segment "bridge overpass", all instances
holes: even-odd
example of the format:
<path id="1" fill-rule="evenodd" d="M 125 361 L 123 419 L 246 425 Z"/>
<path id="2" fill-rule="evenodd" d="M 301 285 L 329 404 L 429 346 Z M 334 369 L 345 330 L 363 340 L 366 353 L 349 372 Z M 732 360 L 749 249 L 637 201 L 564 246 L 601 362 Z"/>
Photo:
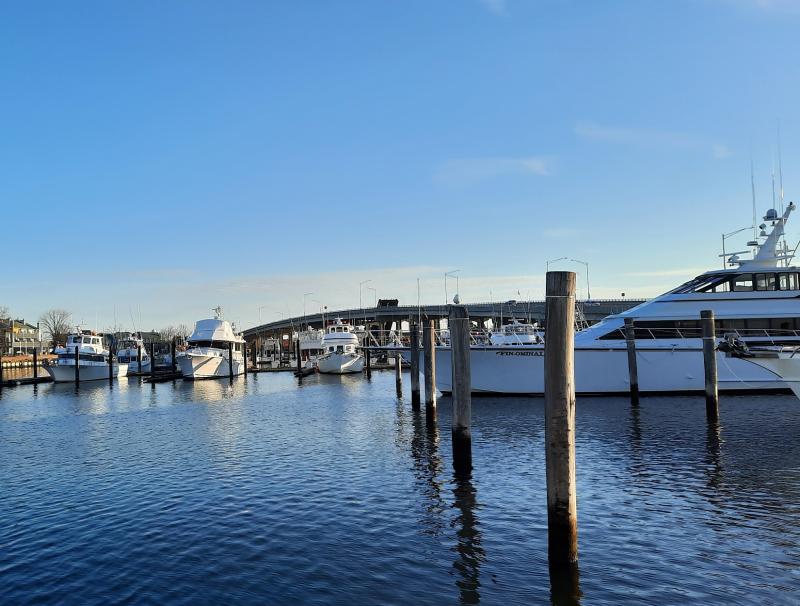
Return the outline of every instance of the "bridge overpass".
<path id="1" fill-rule="evenodd" d="M 415 321 L 419 316 L 423 320 L 447 318 L 448 306 L 440 305 L 387 306 L 347 309 L 287 318 L 263 324 L 244 330 L 244 336 L 247 341 L 281 336 L 298 330 L 308 325 L 319 328 L 325 321 L 329 322 L 337 318 L 355 325 L 363 325 L 370 330 L 390 330 L 393 323 Z M 491 318 L 495 324 L 500 324 L 500 318 L 507 319 L 511 317 L 522 318 L 543 324 L 545 313 L 545 301 L 522 301 L 465 303 L 470 319 L 482 327 Z M 592 324 L 611 314 L 620 313 L 644 302 L 644 300 L 623 298 L 583 301 L 578 303 L 587 322 Z"/>

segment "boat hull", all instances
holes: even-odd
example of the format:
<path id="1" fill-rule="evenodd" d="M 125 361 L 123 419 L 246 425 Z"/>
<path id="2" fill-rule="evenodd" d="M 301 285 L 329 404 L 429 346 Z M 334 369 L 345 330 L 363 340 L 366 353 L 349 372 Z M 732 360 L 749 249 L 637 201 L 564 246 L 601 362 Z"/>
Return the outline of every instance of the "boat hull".
<path id="1" fill-rule="evenodd" d="M 330 353 L 317 358 L 317 368 L 320 373 L 329 374 L 351 374 L 363 372 L 364 362 L 364 358 L 360 355 L 334 353 Z"/>
<path id="2" fill-rule="evenodd" d="M 471 366 L 472 388 L 473 393 L 500 394 L 539 395 L 544 393 L 544 347 L 512 347 L 492 348 L 471 348 Z M 657 348 L 637 350 L 639 390 L 645 393 L 691 393 L 704 391 L 704 370 L 702 349 Z M 626 349 L 575 348 L 575 380 L 576 394 L 621 394 L 630 392 Z M 785 390 L 790 387 L 773 372 L 740 359 L 727 357 L 717 352 L 718 385 L 719 391 L 742 391 Z M 437 388 L 447 394 L 452 390 L 451 349 L 436 347 Z"/>
<path id="3" fill-rule="evenodd" d="M 210 379 L 219 378 L 230 377 L 228 358 L 221 356 L 197 354 L 188 354 L 177 356 L 177 362 L 182 374 L 185 379 L 192 380 Z M 244 365 L 243 358 L 234 356 L 233 361 L 233 376 L 238 376 L 244 374 Z"/>
<path id="4" fill-rule="evenodd" d="M 748 362 L 758 366 L 779 377 L 792 391 L 800 399 L 800 357 L 795 357 L 791 356 L 780 356 L 772 358 L 768 357 L 743 358 Z"/>
<path id="5" fill-rule="evenodd" d="M 109 380 L 109 368 L 107 364 L 97 365 L 79 365 L 80 382 L 86 381 Z M 44 367 L 55 383 L 66 383 L 75 382 L 75 365 L 59 364 Z M 112 370 L 112 376 L 117 377 L 119 373 L 119 366 L 114 364 Z"/>

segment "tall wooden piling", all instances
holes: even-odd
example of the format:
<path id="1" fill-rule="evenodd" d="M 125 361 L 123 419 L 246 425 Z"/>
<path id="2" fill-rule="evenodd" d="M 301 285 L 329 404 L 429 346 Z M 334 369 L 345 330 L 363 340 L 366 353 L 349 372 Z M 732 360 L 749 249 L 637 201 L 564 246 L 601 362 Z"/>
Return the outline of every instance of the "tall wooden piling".
<path id="1" fill-rule="evenodd" d="M 113 372 L 114 348 L 113 344 L 109 345 L 108 362 L 109 371 L 108 374 L 109 384 L 113 384 L 114 373 Z"/>
<path id="2" fill-rule="evenodd" d="M 77 386 L 80 382 L 80 368 L 79 364 L 80 356 L 80 343 L 75 343 L 74 346 L 75 347 L 74 352 L 75 367 L 74 372 L 75 382 Z"/>
<path id="3" fill-rule="evenodd" d="M 410 362 L 411 384 L 411 390 L 412 408 L 417 411 L 420 407 L 420 391 L 419 368 L 419 327 L 417 323 L 412 321 L 410 324 Z"/>
<path id="4" fill-rule="evenodd" d="M 367 378 L 371 377 L 371 350 L 367 347 L 364 348 L 365 366 L 365 370 Z"/>
<path id="5" fill-rule="evenodd" d="M 428 417 L 435 415 L 436 407 L 436 388 L 435 335 L 435 323 L 432 319 L 423 329 L 424 374 L 425 397 L 426 413 Z"/>
<path id="6" fill-rule="evenodd" d="M 258 351 L 258 347 L 257 342 L 254 341 L 252 349 L 252 360 L 253 368 L 257 370 L 259 368 L 258 361 L 257 353 Z"/>
<path id="7" fill-rule="evenodd" d="M 402 394 L 402 356 L 400 352 L 395 353 L 395 369 L 396 391 L 399 398 Z"/>
<path id="8" fill-rule="evenodd" d="M 702 336 L 704 365 L 706 409 L 708 419 L 714 421 L 718 420 L 719 415 L 718 398 L 718 379 L 716 353 L 716 341 L 714 311 L 710 310 L 702 310 L 701 314 Z"/>
<path id="9" fill-rule="evenodd" d="M 4 374 L 3 364 L 2 353 L 0 353 L 0 389 L 2 389 L 4 378 L 3 374 Z"/>
<path id="10" fill-rule="evenodd" d="M 36 379 L 38 378 L 38 347 L 35 347 L 33 351 L 33 378 Z M 2 380 L 1 377 L 0 380 Z"/>
<path id="11" fill-rule="evenodd" d="M 234 376 L 233 371 L 233 343 L 229 341 L 228 344 L 228 365 L 229 377 L 232 382 Z"/>
<path id="12" fill-rule="evenodd" d="M 575 564 L 577 560 L 577 508 L 575 454 L 574 334 L 576 273 L 572 272 L 546 272 L 546 316 L 544 372 L 545 437 L 548 522 L 548 549 L 550 563 L 558 566 Z"/>
<path id="13" fill-rule="evenodd" d="M 241 345 L 242 358 L 243 366 L 243 373 L 246 378 L 248 374 L 248 364 L 247 347 L 247 343 L 243 342 Z"/>
<path id="14" fill-rule="evenodd" d="M 632 404 L 639 404 L 639 396 L 638 373 L 634 319 L 627 316 L 624 320 L 624 328 L 626 344 L 629 375 L 630 395 Z"/>
<path id="15" fill-rule="evenodd" d="M 137 373 L 141 374 L 142 370 L 142 354 L 141 345 L 137 345 Z M 152 365 L 152 360 L 151 363 Z"/>
<path id="16" fill-rule="evenodd" d="M 171 370 L 173 374 L 177 372 L 176 349 L 176 337 L 173 337 L 171 343 L 170 349 L 171 361 Z"/>
<path id="17" fill-rule="evenodd" d="M 452 395 L 453 407 L 452 420 L 453 464 L 457 472 L 468 472 L 472 469 L 471 456 L 471 376 L 470 353 L 470 323 L 466 308 L 462 305 L 449 305 L 448 324 L 451 342 L 452 372 Z"/>
<path id="18" fill-rule="evenodd" d="M 299 374 L 302 370 L 302 366 L 301 349 L 299 337 L 295 344 L 296 368 L 296 369 Z"/>
<path id="19" fill-rule="evenodd" d="M 150 347 L 150 375 L 151 379 L 155 379 L 156 369 L 155 342 L 151 342 Z M 154 380 L 153 383 L 154 385 Z"/>

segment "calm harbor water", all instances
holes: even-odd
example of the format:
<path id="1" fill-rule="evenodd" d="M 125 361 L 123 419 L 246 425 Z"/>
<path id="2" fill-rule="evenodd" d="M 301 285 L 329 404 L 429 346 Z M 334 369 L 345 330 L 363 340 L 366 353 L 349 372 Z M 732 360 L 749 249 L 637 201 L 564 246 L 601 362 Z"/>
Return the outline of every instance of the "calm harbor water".
<path id="1" fill-rule="evenodd" d="M 708 429 L 702 398 L 644 398 L 638 410 L 620 398 L 578 398 L 577 443 L 580 574 L 574 585 L 552 589 L 547 563 L 542 399 L 536 398 L 482 398 L 473 400 L 473 475 L 456 479 L 451 467 L 449 399 L 440 399 L 439 425 L 430 425 L 395 394 L 393 373 L 375 373 L 370 382 L 360 377 L 310 377 L 301 385 L 288 373 L 251 376 L 246 380 L 148 385 L 125 379 L 116 384 L 52 385 L 6 389 L 0 395 L 0 604 L 510 604 L 514 603 L 615 604 L 798 604 L 800 595 L 800 401 L 790 396 L 722 397 L 720 427 Z"/>

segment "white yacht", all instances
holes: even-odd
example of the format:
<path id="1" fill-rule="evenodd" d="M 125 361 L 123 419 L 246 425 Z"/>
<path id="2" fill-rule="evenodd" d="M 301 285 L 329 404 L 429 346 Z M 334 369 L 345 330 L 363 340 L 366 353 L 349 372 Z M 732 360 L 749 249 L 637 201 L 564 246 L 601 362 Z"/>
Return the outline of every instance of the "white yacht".
<path id="1" fill-rule="evenodd" d="M 498 326 L 490 331 L 489 336 L 489 341 L 492 346 L 504 347 L 513 347 L 527 345 L 535 345 L 543 342 L 543 338 L 537 323 L 527 323 L 513 317 L 509 323 Z"/>
<path id="2" fill-rule="evenodd" d="M 313 368 L 316 364 L 317 359 L 324 351 L 322 343 L 326 332 L 322 329 L 315 329 L 312 327 L 307 327 L 306 330 L 300 332 L 298 336 L 299 338 L 301 357 L 306 368 Z"/>
<path id="3" fill-rule="evenodd" d="M 230 377 L 230 365 L 232 364 L 233 376 L 244 374 L 244 339 L 235 333 L 231 323 L 222 319 L 222 309 L 218 306 L 215 310 L 215 318 L 197 321 L 193 332 L 187 341 L 187 350 L 176 355 L 176 360 L 185 379 L 202 379 Z M 229 348 L 232 352 L 229 365 Z"/>
<path id="4" fill-rule="evenodd" d="M 77 348 L 79 378 L 80 382 L 87 381 L 109 379 L 109 351 L 105 348 L 103 336 L 89 331 L 81 331 L 68 335 L 66 346 L 54 348 L 57 358 L 44 367 L 55 382 L 75 382 L 75 354 Z M 118 364 L 112 362 L 111 375 L 114 377 L 118 376 L 119 370 Z"/>
<path id="5" fill-rule="evenodd" d="M 364 365 L 364 357 L 358 352 L 359 340 L 352 326 L 343 323 L 338 317 L 335 322 L 327 328 L 321 344 L 324 353 L 317 358 L 317 366 L 320 373 L 337 374 L 361 373 Z"/>
<path id="6" fill-rule="evenodd" d="M 600 322 L 577 333 L 575 339 L 575 391 L 584 394 L 629 393 L 627 357 L 623 328 L 626 316 L 634 319 L 640 392 L 701 392 L 704 388 L 704 378 L 700 315 L 701 310 L 714 311 L 718 338 L 731 334 L 749 345 L 778 347 L 800 343 L 800 268 L 789 265 L 793 255 L 783 241 L 785 223 L 796 206 L 791 202 L 782 215 L 771 209 L 765 216 L 758 235 L 747 244 L 752 250 L 721 254 L 726 269 L 709 271 L 662 295 L 620 314 L 611 315 Z M 491 344 L 471 346 L 472 391 L 486 393 L 541 394 L 544 390 L 544 344 L 511 347 Z M 718 355 L 718 384 L 720 391 L 786 390 L 787 386 L 778 374 L 747 360 L 727 357 L 721 351 Z M 451 351 L 449 347 L 437 347 L 437 366 L 450 369 Z M 451 390 L 450 371 L 437 373 L 438 386 L 444 393 Z"/>
<path id="7" fill-rule="evenodd" d="M 117 345 L 117 361 L 119 365 L 119 376 L 127 376 L 128 370 L 132 372 L 138 372 L 149 373 L 151 369 L 151 359 L 146 347 L 140 335 L 133 333 L 129 333 L 120 339 Z M 137 357 L 139 351 L 141 351 L 141 368 L 139 368 Z"/>

